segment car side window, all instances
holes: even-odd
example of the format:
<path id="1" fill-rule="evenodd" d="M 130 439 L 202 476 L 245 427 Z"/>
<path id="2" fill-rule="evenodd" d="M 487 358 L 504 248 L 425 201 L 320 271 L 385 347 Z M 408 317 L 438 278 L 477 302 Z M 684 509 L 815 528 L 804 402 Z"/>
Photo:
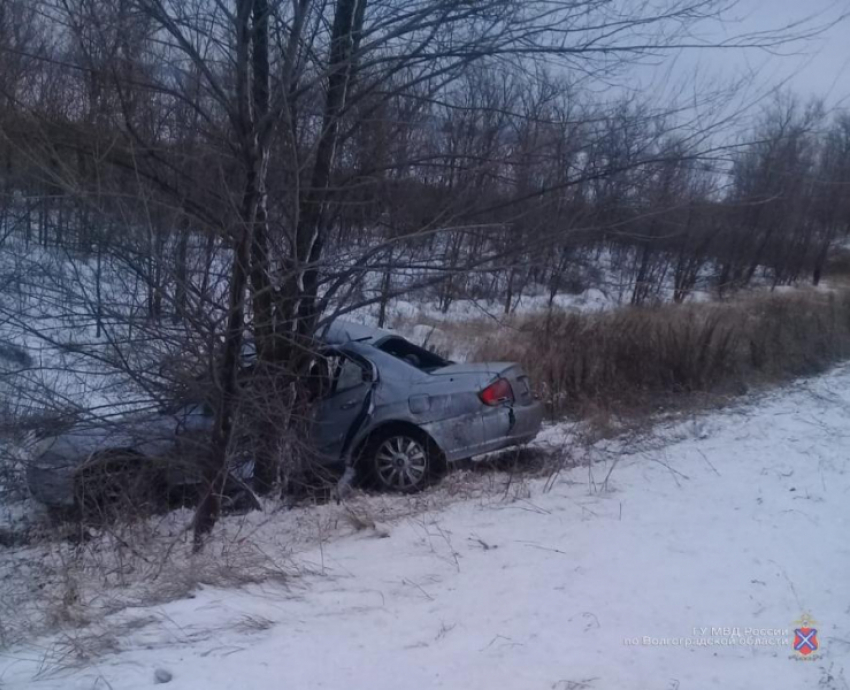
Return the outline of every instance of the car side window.
<path id="1" fill-rule="evenodd" d="M 338 361 L 335 369 L 336 373 L 333 394 L 337 394 L 356 387 L 362 384 L 364 379 L 363 374 L 363 368 L 358 364 L 352 360 L 341 356 L 335 356 Z"/>

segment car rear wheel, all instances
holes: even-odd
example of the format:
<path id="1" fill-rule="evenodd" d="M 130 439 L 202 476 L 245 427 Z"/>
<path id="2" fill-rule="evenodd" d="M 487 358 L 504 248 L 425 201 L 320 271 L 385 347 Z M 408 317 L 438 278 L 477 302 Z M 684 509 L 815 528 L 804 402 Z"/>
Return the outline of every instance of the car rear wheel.
<path id="1" fill-rule="evenodd" d="M 371 474 L 375 483 L 380 489 L 404 493 L 413 493 L 425 488 L 433 476 L 439 452 L 431 441 L 423 434 L 412 431 L 385 433 L 378 437 L 368 446 L 365 459 L 371 464 Z"/>

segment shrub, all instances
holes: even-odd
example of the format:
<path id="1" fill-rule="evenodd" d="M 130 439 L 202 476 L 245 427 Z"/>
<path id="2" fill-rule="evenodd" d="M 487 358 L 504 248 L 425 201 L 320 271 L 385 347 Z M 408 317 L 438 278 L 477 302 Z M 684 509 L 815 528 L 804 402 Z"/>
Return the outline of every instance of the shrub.
<path id="1" fill-rule="evenodd" d="M 798 291 L 780 294 L 761 294 L 725 302 L 624 309 L 594 314 L 559 312 L 528 317 L 513 330 L 483 343 L 475 353 L 478 360 L 516 360 L 523 364 L 554 415 L 579 411 L 586 405 L 607 407 L 642 406 L 664 395 L 698 392 L 737 392 L 750 385 L 815 373 L 850 354 L 850 294 L 843 292 Z"/>

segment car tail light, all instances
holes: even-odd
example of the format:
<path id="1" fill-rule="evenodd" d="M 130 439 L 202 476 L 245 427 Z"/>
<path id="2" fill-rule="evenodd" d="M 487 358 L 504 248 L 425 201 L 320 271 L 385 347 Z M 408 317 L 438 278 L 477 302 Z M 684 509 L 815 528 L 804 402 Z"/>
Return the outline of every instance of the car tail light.
<path id="1" fill-rule="evenodd" d="M 500 378 L 487 387 L 479 393 L 479 397 L 484 404 L 490 406 L 496 406 L 505 402 L 514 400 L 514 396 L 512 388 L 509 382 L 505 379 Z"/>

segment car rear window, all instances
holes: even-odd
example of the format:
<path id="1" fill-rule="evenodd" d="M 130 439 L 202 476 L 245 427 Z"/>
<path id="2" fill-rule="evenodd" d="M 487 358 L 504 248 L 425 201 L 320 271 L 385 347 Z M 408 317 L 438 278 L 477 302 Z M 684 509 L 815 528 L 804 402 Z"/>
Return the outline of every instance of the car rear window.
<path id="1" fill-rule="evenodd" d="M 429 372 L 451 364 L 451 362 L 439 356 L 400 337 L 388 337 L 375 346 L 382 351 L 395 357 L 425 372 Z"/>

